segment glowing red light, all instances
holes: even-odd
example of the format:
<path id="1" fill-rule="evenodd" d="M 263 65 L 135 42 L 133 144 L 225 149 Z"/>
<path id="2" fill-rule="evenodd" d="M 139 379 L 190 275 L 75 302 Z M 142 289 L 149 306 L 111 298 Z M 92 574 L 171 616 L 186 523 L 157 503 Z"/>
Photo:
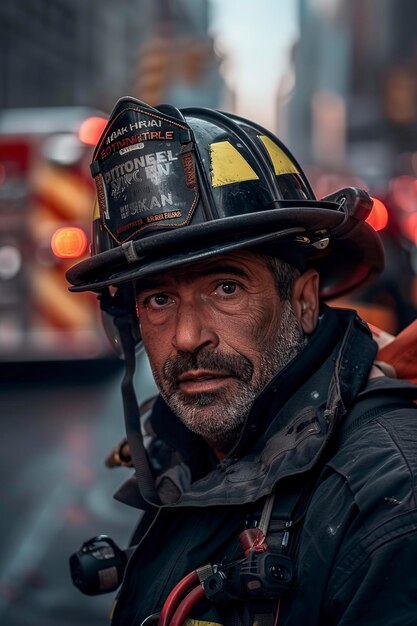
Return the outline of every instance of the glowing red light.
<path id="1" fill-rule="evenodd" d="M 377 198 L 373 197 L 373 206 L 371 211 L 366 221 L 368 224 L 374 228 L 374 230 L 379 231 L 386 227 L 388 220 L 388 211 L 385 205 L 382 201 Z"/>
<path id="2" fill-rule="evenodd" d="M 96 145 L 100 138 L 103 131 L 107 124 L 107 120 L 104 118 L 96 116 L 87 118 L 83 121 L 79 129 L 78 134 L 80 141 L 88 145 Z"/>
<path id="3" fill-rule="evenodd" d="M 87 248 L 87 237 L 85 233 L 82 229 L 75 227 L 63 227 L 56 230 L 51 239 L 51 247 L 54 255 L 60 258 L 77 258 L 83 255 Z"/>

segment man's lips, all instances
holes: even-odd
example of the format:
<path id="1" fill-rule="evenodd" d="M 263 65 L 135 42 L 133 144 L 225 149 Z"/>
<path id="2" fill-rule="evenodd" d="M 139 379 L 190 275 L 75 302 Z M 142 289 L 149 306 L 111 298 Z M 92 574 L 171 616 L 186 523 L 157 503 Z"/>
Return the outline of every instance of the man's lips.
<path id="1" fill-rule="evenodd" d="M 229 372 L 216 370 L 213 371 L 209 370 L 195 370 L 193 371 L 189 371 L 182 374 L 177 378 L 177 384 L 181 389 L 182 391 L 189 392 L 194 392 L 214 390 L 220 387 L 228 380 L 233 377 Z"/>

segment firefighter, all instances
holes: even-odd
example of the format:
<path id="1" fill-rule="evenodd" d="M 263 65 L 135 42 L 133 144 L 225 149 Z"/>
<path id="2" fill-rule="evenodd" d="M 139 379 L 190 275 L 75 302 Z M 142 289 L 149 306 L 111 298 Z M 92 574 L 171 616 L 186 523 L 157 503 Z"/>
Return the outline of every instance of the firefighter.
<path id="1" fill-rule="evenodd" d="M 123 348 L 126 367 L 123 390 L 127 435 L 135 473 L 115 497 L 143 511 L 133 542 L 138 544 L 129 561 L 113 614 L 113 624 L 127 626 L 159 621 L 160 626 L 201 623 L 323 626 L 413 624 L 417 616 L 416 400 L 417 386 L 385 376 L 374 362 L 377 346 L 366 323 L 352 310 L 334 310 L 324 303 L 372 280 L 383 269 L 383 250 L 377 233 L 365 222 L 373 202 L 365 192 L 351 187 L 317 201 L 299 164 L 277 137 L 251 121 L 205 108 L 177 109 L 167 104 L 154 108 L 127 96 L 117 103 L 95 152 L 92 168 L 98 191 L 91 258 L 78 263 L 67 273 L 73 291 L 95 290 L 105 314 L 114 320 L 114 341 Z M 135 349 L 143 341 L 159 392 L 147 415 L 139 416 L 133 385 Z"/>

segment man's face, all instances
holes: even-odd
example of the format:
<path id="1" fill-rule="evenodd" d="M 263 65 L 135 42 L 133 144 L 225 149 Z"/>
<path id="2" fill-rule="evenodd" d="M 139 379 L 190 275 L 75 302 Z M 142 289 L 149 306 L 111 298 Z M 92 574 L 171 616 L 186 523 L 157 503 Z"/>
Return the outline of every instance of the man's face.
<path id="1" fill-rule="evenodd" d="M 304 336 L 289 302 L 282 302 L 279 297 L 272 272 L 266 260 L 259 256 L 245 251 L 231 253 L 142 280 L 137 284 L 137 302 L 142 336 L 156 382 L 166 402 L 190 430 L 201 435 L 215 448 L 228 449 L 235 440 L 256 396 L 278 371 L 290 361 L 304 344 Z"/>

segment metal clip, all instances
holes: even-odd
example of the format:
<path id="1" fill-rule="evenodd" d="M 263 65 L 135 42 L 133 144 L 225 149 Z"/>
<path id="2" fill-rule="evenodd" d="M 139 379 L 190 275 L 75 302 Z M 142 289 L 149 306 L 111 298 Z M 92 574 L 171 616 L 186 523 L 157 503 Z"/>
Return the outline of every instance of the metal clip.
<path id="1" fill-rule="evenodd" d="M 312 246 L 318 249 L 322 250 L 327 248 L 329 244 L 330 240 L 329 236 L 319 240 L 313 243 L 312 242 Z"/>

